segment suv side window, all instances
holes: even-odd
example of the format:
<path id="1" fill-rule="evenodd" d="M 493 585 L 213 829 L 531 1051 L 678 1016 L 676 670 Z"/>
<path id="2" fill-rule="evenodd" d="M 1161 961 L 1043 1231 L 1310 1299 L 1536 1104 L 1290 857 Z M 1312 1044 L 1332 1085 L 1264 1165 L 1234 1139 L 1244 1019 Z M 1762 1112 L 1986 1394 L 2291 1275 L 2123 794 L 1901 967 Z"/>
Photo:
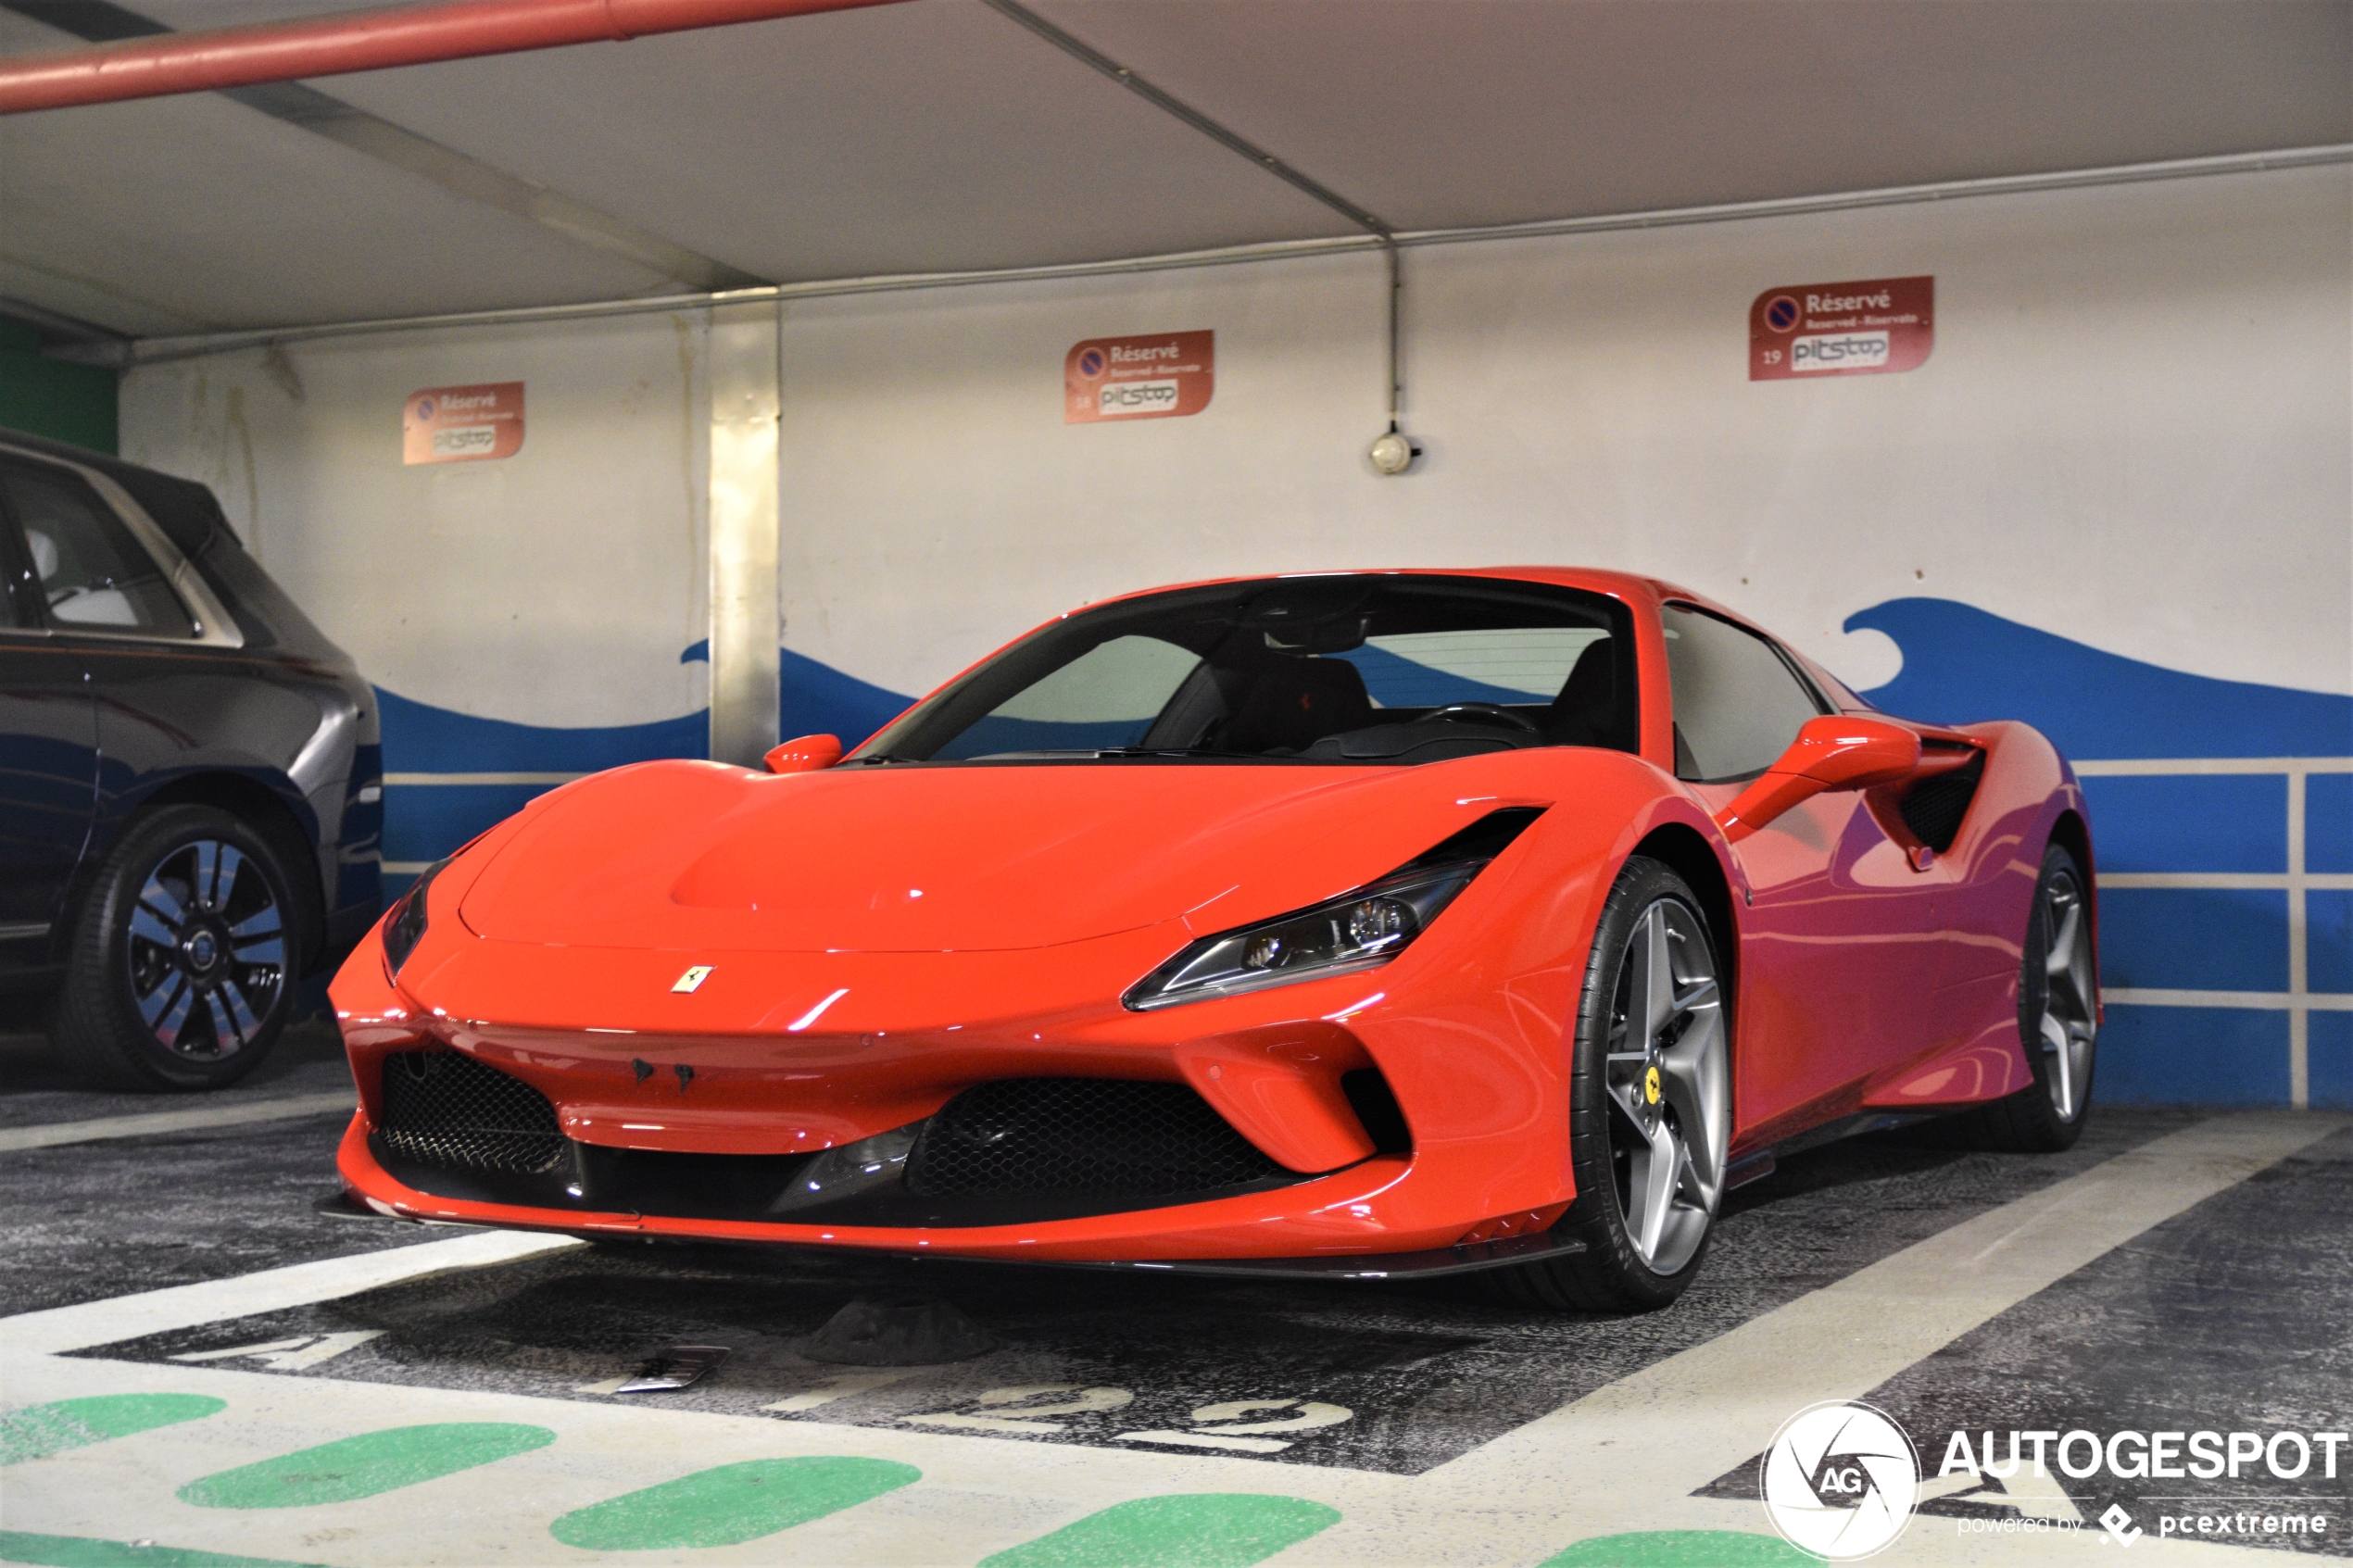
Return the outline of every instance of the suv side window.
<path id="1" fill-rule="evenodd" d="M 35 608 L 38 601 L 31 570 L 26 563 L 4 508 L 0 508 L 0 631 L 37 629 L 42 623 Z"/>
<path id="2" fill-rule="evenodd" d="M 19 524 L 30 562 L 51 622 L 61 630 L 182 638 L 195 635 L 194 623 L 159 571 L 117 516 L 73 474 L 0 465 L 0 487 Z"/>
<path id="3" fill-rule="evenodd" d="M 1671 681 L 1679 779 L 1715 783 L 1745 780 L 1764 771 L 1792 743 L 1801 726 L 1826 710 L 1772 643 L 1752 633 L 1690 607 L 1667 604 L 1662 610 Z"/>

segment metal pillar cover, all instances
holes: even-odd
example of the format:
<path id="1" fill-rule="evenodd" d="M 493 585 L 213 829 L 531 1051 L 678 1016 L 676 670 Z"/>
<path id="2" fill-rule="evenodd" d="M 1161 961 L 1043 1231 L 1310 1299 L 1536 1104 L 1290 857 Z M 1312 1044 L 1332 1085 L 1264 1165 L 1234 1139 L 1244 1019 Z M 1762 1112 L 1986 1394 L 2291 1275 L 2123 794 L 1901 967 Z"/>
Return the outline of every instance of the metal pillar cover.
<path id="1" fill-rule="evenodd" d="M 778 571 L 779 525 L 780 305 L 768 300 L 714 307 L 709 332 L 711 408 L 709 433 L 710 642 L 711 666 L 710 755 L 715 759 L 757 767 L 779 736 L 779 660 L 782 629 Z"/>

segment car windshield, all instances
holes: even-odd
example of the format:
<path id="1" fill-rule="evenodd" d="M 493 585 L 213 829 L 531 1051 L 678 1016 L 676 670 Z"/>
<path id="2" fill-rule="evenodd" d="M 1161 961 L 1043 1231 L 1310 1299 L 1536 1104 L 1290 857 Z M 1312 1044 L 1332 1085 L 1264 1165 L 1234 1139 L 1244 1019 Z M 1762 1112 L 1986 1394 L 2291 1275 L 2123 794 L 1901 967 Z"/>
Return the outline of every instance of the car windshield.
<path id="1" fill-rule="evenodd" d="M 1534 583 L 1435 574 L 1266 579 L 1150 595 L 1076 613 L 1020 641 L 912 710 L 858 750 L 852 762 L 1211 760 L 1403 764 L 1548 745 L 1638 749 L 1630 618 L 1621 603 L 1600 594 Z"/>

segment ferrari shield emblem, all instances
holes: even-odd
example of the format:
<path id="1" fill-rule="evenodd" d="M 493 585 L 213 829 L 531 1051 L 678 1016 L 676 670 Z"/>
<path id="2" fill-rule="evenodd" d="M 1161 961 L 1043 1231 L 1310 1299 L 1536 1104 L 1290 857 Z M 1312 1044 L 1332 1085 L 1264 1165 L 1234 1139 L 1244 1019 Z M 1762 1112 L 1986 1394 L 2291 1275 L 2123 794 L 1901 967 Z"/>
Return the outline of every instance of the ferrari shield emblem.
<path id="1" fill-rule="evenodd" d="M 688 968 L 672 986 L 673 993 L 694 993 L 713 971 L 713 966 L 697 965 Z"/>

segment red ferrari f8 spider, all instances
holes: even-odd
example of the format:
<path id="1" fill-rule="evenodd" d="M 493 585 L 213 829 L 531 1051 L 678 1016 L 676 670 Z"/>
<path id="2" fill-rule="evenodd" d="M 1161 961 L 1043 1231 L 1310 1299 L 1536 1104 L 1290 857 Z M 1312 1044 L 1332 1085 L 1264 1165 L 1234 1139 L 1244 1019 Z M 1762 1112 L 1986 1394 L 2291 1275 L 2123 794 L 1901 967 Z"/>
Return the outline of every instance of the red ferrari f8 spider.
<path id="1" fill-rule="evenodd" d="M 1294 576 L 1184 586 L 1119 598 L 1054 620 L 954 678 L 848 756 L 823 735 L 777 747 L 767 771 L 688 760 L 627 766 L 556 789 L 427 872 L 344 967 L 333 992 L 362 1100 L 338 1160 L 349 1196 L 383 1214 L 612 1236 L 826 1245 L 904 1253 L 1330 1277 L 1491 1270 L 1508 1295 L 1554 1308 L 1639 1311 L 1673 1300 L 1698 1270 L 1724 1194 L 1797 1146 L 1935 1113 L 1993 1148 L 2062 1149 L 2084 1124 L 2099 1016 L 2089 820 L 2071 769 L 2041 734 L 2014 721 L 1941 727 L 1882 716 L 1823 671 L 1726 609 L 1658 581 L 1593 571 L 1518 568 Z"/>

